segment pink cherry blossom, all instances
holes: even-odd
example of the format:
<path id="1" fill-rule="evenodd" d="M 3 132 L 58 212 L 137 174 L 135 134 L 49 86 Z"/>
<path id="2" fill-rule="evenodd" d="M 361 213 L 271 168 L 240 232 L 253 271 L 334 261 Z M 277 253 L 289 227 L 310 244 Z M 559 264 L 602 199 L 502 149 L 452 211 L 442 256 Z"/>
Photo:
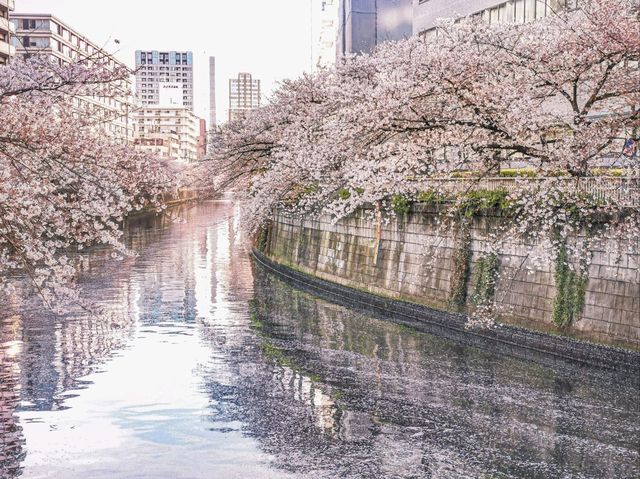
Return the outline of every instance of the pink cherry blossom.
<path id="1" fill-rule="evenodd" d="M 127 214 L 149 204 L 157 204 L 163 189 L 171 186 L 171 182 L 156 159 L 118 141 L 106 134 L 104 127 L 111 119 L 102 110 L 92 107 L 91 98 L 127 98 L 130 92 L 123 90 L 129 71 L 123 68 L 106 69 L 98 58 L 61 66 L 44 58 L 36 57 L 27 61 L 15 60 L 0 69 L 0 286 L 9 282 L 8 275 L 13 272 L 28 275 L 33 284 L 51 306 L 62 304 L 59 299 L 74 298 L 73 281 L 76 274 L 76 265 L 69 253 L 92 245 L 109 245 L 119 252 L 126 251 L 120 240 L 122 222 Z"/>

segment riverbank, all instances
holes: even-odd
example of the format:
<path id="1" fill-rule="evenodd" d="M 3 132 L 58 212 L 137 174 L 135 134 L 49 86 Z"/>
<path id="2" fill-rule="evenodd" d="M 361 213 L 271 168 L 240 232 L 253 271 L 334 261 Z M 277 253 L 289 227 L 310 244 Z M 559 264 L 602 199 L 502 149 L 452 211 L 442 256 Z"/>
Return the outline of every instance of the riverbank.
<path id="1" fill-rule="evenodd" d="M 499 254 L 487 255 L 488 243 L 501 240 L 492 236 L 492 232 L 501 231 L 504 221 L 512 221 L 499 210 L 489 210 L 467 219 L 463 228 L 443 230 L 439 225 L 443 212 L 437 207 L 415 205 L 403 214 L 382 220 L 371 209 L 362 209 L 336 222 L 326 215 L 311 218 L 290 216 L 281 211 L 276 213 L 266 235 L 260 239 L 262 249 L 271 258 L 283 264 L 291 265 L 311 275 L 349 287 L 450 312 L 458 312 L 473 316 L 478 304 L 493 304 L 493 314 L 499 322 L 640 352 L 640 244 L 616 254 L 616 239 L 593 247 L 587 272 L 578 274 L 556 258 L 537 262 L 529 255 L 534 245 L 502 240 Z"/>
<path id="2" fill-rule="evenodd" d="M 383 296 L 322 279 L 273 260 L 255 248 L 252 253 L 255 261 L 259 266 L 298 288 L 335 303 L 363 311 L 382 315 L 393 321 L 467 346 L 471 346 L 497 353 L 529 360 L 548 365 L 560 362 L 570 362 L 588 366 L 609 369 L 634 374 L 640 373 L 640 353 L 634 351 L 602 345 L 564 336 L 552 335 L 515 326 L 502 324 L 490 329 L 486 328 L 469 329 L 465 325 L 467 316 L 431 308 L 420 304 Z"/>

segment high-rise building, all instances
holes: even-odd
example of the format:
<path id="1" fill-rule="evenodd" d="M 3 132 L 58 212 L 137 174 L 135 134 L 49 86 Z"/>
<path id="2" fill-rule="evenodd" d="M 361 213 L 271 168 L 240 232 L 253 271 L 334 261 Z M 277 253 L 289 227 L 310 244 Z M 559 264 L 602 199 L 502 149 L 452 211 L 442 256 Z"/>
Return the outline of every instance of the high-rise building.
<path id="1" fill-rule="evenodd" d="M 354 53 L 364 53 L 371 52 L 380 43 L 387 41 L 399 40 L 410 37 L 413 31 L 413 0 L 340 0 L 339 15 L 338 56 Z"/>
<path id="2" fill-rule="evenodd" d="M 0 0 L 0 65 L 6 64 L 15 53 L 15 47 L 12 45 L 11 38 L 13 31 L 13 27 L 9 20 L 9 12 L 15 9 L 15 0 Z"/>
<path id="3" fill-rule="evenodd" d="M 261 97 L 260 80 L 253 79 L 251 74 L 247 73 L 238 73 L 238 79 L 229 79 L 229 121 L 234 121 L 244 119 L 248 111 L 260 107 Z"/>
<path id="4" fill-rule="evenodd" d="M 209 57 L 209 79 L 210 83 L 209 96 L 209 127 L 213 133 L 215 130 L 217 124 L 216 111 L 216 78 L 215 57 Z"/>
<path id="5" fill-rule="evenodd" d="M 82 59 L 89 59 L 107 69 L 126 68 L 126 65 L 116 59 L 87 38 L 51 14 L 31 14 L 11 13 L 10 18 L 15 34 L 12 38 L 13 45 L 17 56 L 26 57 L 36 55 L 44 55 L 60 65 L 69 64 Z M 96 109 L 104 120 L 102 128 L 109 134 L 121 141 L 128 142 L 133 138 L 133 126 L 130 115 L 133 101 L 131 83 L 128 78 L 120 81 L 118 86 L 123 95 L 117 97 L 83 96 L 75 99 L 79 109 L 90 107 Z"/>
<path id="6" fill-rule="evenodd" d="M 135 139 L 134 144 L 139 148 L 158 155 L 161 157 L 181 163 L 188 163 L 196 160 L 198 153 L 198 140 L 200 129 L 200 121 L 189 108 L 181 106 L 171 106 L 147 105 L 135 112 Z"/>
<path id="7" fill-rule="evenodd" d="M 329 66 L 335 63 L 336 57 L 339 26 L 339 0 L 314 0 L 314 15 L 313 28 L 315 33 L 313 47 L 313 69 Z"/>
<path id="8" fill-rule="evenodd" d="M 135 52 L 136 72 L 136 91 L 138 99 L 143 106 L 159 105 L 166 106 L 183 106 L 193 110 L 193 52 L 161 51 L 143 51 L 139 50 Z"/>

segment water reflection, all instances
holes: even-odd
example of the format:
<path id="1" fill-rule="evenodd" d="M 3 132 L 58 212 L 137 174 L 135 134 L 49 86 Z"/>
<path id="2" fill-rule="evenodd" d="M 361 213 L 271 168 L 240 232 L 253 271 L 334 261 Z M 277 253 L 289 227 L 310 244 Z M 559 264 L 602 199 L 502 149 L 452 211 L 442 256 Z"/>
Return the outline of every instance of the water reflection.
<path id="1" fill-rule="evenodd" d="M 371 316 L 365 316 L 299 292 L 251 265 L 235 205 L 225 202 L 213 202 L 132 220 L 126 230 L 127 242 L 140 255 L 118 262 L 108 261 L 108 251 L 90 251 L 80 284 L 106 313 L 99 319 L 77 310 L 64 317 L 53 317 L 33 298 L 20 293 L 1 301 L 0 322 L 0 478 L 38 478 L 363 477 L 635 477 L 638 473 L 638 383 L 632 379 L 574 369 L 552 369 L 464 348 Z"/>
<path id="2" fill-rule="evenodd" d="M 456 345 L 383 320 L 361 315 L 297 291 L 266 274 L 257 272 L 256 307 L 260 330 L 264 332 L 270 348 L 279 348 L 287 362 L 295 361 L 295 368 L 316 379 L 335 400 L 334 434 L 323 435 L 311 430 L 306 438 L 280 445 L 283 458 L 300 451 L 290 443 L 307 445 L 305 468 L 330 463 L 333 457 L 341 457 L 340 473 L 365 477 L 637 477 L 640 472 L 639 384 L 637 379 L 570 367 L 553 369 Z"/>

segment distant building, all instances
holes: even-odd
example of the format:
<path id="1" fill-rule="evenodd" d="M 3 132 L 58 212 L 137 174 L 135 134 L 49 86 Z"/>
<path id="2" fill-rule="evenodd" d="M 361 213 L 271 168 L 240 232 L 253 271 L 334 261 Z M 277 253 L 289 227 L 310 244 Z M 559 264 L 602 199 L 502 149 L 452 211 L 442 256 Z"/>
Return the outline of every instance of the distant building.
<path id="1" fill-rule="evenodd" d="M 210 84 L 209 97 L 209 128 L 214 132 L 217 124 L 216 99 L 216 76 L 215 57 L 209 57 L 209 80 Z"/>
<path id="2" fill-rule="evenodd" d="M 135 52 L 136 74 L 136 90 L 138 98 L 142 106 L 160 105 L 167 106 L 182 106 L 193 110 L 193 52 L 161 51 L 143 51 L 139 50 Z"/>
<path id="3" fill-rule="evenodd" d="M 522 23 L 545 17 L 552 13 L 568 6 L 575 6 L 576 0 L 399 0 L 340 0 L 338 15 L 338 57 L 354 53 L 369 53 L 380 43 L 399 40 L 418 34 L 426 35 L 435 34 L 436 26 L 439 19 L 448 18 L 460 18 L 473 15 L 478 16 L 491 23 Z"/>
<path id="4" fill-rule="evenodd" d="M 154 155 L 160 159 L 178 161 L 181 159 L 180 146 L 180 141 L 177 134 L 166 133 L 164 134 L 150 134 L 143 137 L 139 137 L 135 138 L 134 143 L 135 147 L 138 149 Z"/>
<path id="5" fill-rule="evenodd" d="M 196 156 L 198 161 L 200 161 L 204 159 L 206 155 L 207 151 L 207 133 L 206 120 L 202 119 L 199 119 L 199 135 L 197 141 L 197 152 Z"/>
<path id="6" fill-rule="evenodd" d="M 458 18 L 470 16 L 478 16 L 490 23 L 523 23 L 546 17 L 559 10 L 573 5 L 577 0 L 511 0 L 507 1 L 501 0 L 414 0 L 414 11 L 413 30 L 414 34 L 428 34 L 435 33 L 435 29 L 438 19 L 445 18 Z"/>
<path id="7" fill-rule="evenodd" d="M 108 69 L 127 67 L 87 38 L 51 14 L 30 14 L 12 13 L 10 17 L 15 33 L 11 40 L 16 51 L 16 55 L 24 58 L 35 55 L 44 55 L 60 65 L 68 64 L 83 59 L 90 59 Z M 128 142 L 133 138 L 133 124 L 131 119 L 132 87 L 130 80 L 121 80 L 122 97 L 110 97 L 84 96 L 77 99 L 77 105 L 79 109 L 90 107 L 104 117 L 104 124 L 103 128 L 109 134 L 121 141 Z"/>
<path id="8" fill-rule="evenodd" d="M 386 41 L 392 41 L 404 39 L 410 37 L 413 32 L 413 0 L 340 0 L 339 15 L 338 56 L 355 53 L 369 53 L 379 44 Z"/>
<path id="9" fill-rule="evenodd" d="M 135 145 L 139 148 L 157 154 L 161 157 L 181 163 L 189 163 L 197 160 L 198 154 L 198 138 L 200 134 L 200 121 L 190 109 L 182 106 L 170 106 L 148 105 L 135 112 Z"/>
<path id="10" fill-rule="evenodd" d="M 251 74 L 247 73 L 238 73 L 238 79 L 229 79 L 229 121 L 234 121 L 243 119 L 249 111 L 259 107 L 261 102 L 261 93 L 260 80 L 253 79 Z"/>
<path id="11" fill-rule="evenodd" d="M 9 20 L 9 12 L 14 10 L 15 6 L 15 0 L 0 0 L 0 65 L 8 63 L 9 59 L 15 55 L 15 48 L 11 42 L 11 38 L 13 31 L 13 27 Z"/>
<path id="12" fill-rule="evenodd" d="M 314 17 L 313 28 L 315 32 L 313 47 L 313 68 L 315 69 L 332 65 L 335 63 L 338 43 L 339 21 L 339 0 L 314 0 Z"/>

